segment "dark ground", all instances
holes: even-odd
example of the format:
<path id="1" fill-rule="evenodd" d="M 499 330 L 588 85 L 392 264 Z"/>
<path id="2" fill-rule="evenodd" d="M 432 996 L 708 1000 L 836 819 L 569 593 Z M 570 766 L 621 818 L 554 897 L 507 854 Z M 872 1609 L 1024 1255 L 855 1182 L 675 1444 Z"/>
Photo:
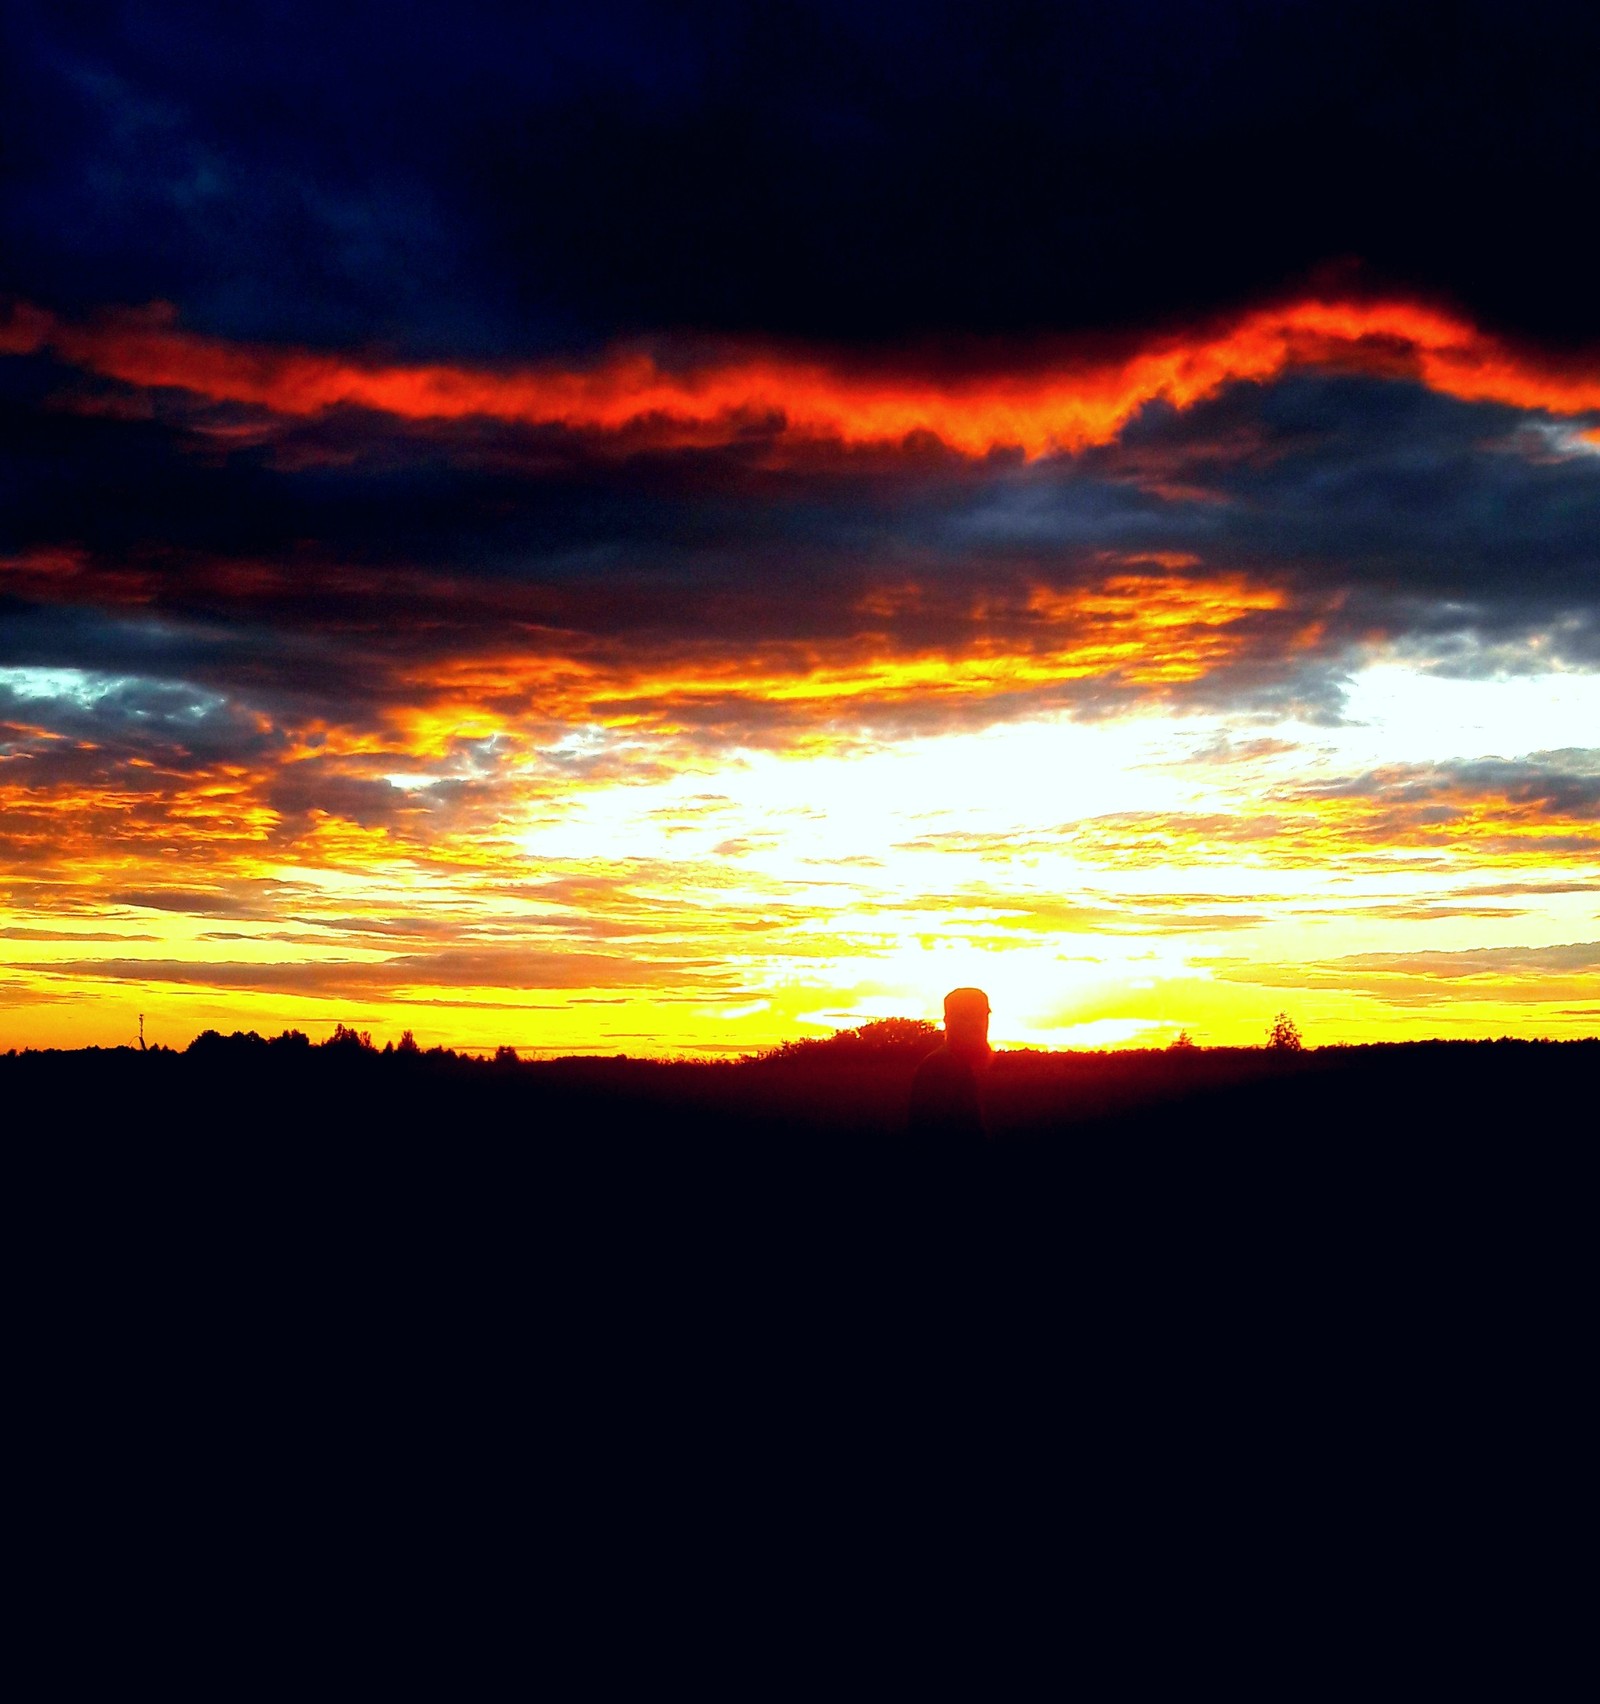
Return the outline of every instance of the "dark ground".
<path id="1" fill-rule="evenodd" d="M 188 1201 L 201 1221 L 258 1210 L 314 1219 L 347 1197 L 386 1202 L 398 1216 L 454 1214 L 467 1226 L 497 1224 L 513 1239 L 580 1237 L 583 1220 L 639 1214 L 642 1226 L 695 1222 L 719 1235 L 811 1222 L 906 1229 L 905 1202 L 921 1194 L 958 1211 L 971 1192 L 1032 1229 L 1039 1252 L 1146 1235 L 1164 1218 L 1180 1241 L 1205 1228 L 1220 1238 L 1389 1230 L 1419 1238 L 1519 1234 L 1590 1216 L 1600 1042 L 1427 1043 L 1289 1052 L 1261 1049 L 998 1055 L 988 1084 L 993 1143 L 964 1154 L 918 1152 L 902 1131 L 916 1048 L 855 1057 L 817 1048 L 793 1056 L 720 1064 L 613 1059 L 490 1062 L 446 1053 L 381 1054 L 358 1046 L 295 1046 L 211 1035 L 181 1054 L 124 1049 L 0 1056 L 5 1163 L 25 1193 L 25 1178 L 164 1211 Z M 352 1229 L 379 1229 L 357 1214 Z"/>
<path id="2" fill-rule="evenodd" d="M 902 1129 L 911 1073 L 926 1046 L 847 1052 L 821 1045 L 776 1057 L 719 1063 L 616 1058 L 487 1061 L 446 1052 L 398 1053 L 208 1032 L 185 1052 L 97 1049 L 0 1055 L 0 1103 L 17 1128 L 79 1141 L 114 1143 L 137 1134 L 162 1142 L 323 1139 L 336 1145 L 401 1137 L 439 1142 L 441 1153 L 508 1141 L 534 1153 L 602 1147 L 647 1151 L 705 1144 L 863 1154 L 903 1149 Z M 1325 1138 L 1359 1147 L 1380 1139 L 1398 1150 L 1434 1143 L 1574 1135 L 1587 1129 L 1581 1108 L 1600 1081 L 1600 1041 L 1561 1043 L 1501 1040 L 1290 1050 L 1222 1048 L 1112 1053 L 999 1053 L 988 1082 L 991 1120 L 998 1148 L 1054 1159 L 1119 1137 L 1180 1144 Z"/>
<path id="3" fill-rule="evenodd" d="M 477 1628 L 515 1626 L 578 1651 L 598 1690 L 628 1662 L 733 1677 L 805 1672 L 817 1626 L 862 1628 L 920 1662 L 954 1662 L 981 1621 L 974 1679 L 1007 1676 L 1015 1637 L 1045 1638 L 1066 1674 L 1110 1662 L 1130 1698 L 1163 1671 L 1255 1677 L 1265 1696 L 1390 1673 L 1422 1690 L 1445 1666 L 1561 1697 L 1558 1629 L 1579 1614 L 1591 1421 L 1596 1043 L 1000 1057 L 993 1076 L 997 1144 L 960 1155 L 915 1153 L 895 1133 L 913 1061 L 688 1065 L 602 1060 L 515 1064 L 218 1041 L 183 1055 L 121 1051 L 0 1057 L 0 1191 L 10 1275 L 7 1353 L 12 1479 L 44 1511 L 23 1540 L 31 1592 L 56 1605 L 95 1601 L 98 1636 L 128 1673 L 158 1659 L 195 1679 L 295 1667 L 270 1626 L 338 1629 L 357 1684 L 371 1652 L 426 1680 L 493 1694 Z M 52 1647 L 64 1683 L 92 1646 L 69 1613 Z"/>

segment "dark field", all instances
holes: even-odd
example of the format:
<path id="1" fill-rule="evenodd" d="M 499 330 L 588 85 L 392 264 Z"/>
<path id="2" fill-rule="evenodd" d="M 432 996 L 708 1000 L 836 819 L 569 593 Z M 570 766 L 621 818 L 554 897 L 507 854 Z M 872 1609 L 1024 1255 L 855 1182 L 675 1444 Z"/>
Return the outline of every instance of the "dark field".
<path id="1" fill-rule="evenodd" d="M 524 1063 L 217 1038 L 183 1053 L 118 1051 L 0 1056 L 0 1194 L 23 1247 L 28 1307 L 67 1312 L 139 1355 L 151 1329 L 200 1346 L 198 1368 L 236 1339 L 288 1329 L 291 1359 L 310 1343 L 342 1380 L 367 1357 L 469 1362 L 524 1393 L 560 1374 L 639 1386 L 628 1403 L 659 1406 L 703 1381 L 787 1390 L 793 1367 L 824 1362 L 829 1386 L 884 1379 L 901 1356 L 1001 1358 L 998 1375 L 1120 1413 L 1119 1388 L 1163 1387 L 1129 1423 L 1146 1429 L 1225 1397 L 1330 1416 L 1362 1392 L 1495 1375 L 1468 1403 L 1503 1403 L 1530 1379 L 1546 1390 L 1580 1380 L 1595 1271 L 1595 1099 L 1600 1043 L 1431 1044 L 1339 1049 L 999 1055 L 990 1082 L 994 1142 L 957 1153 L 917 1150 L 899 1131 L 916 1054 L 851 1058 L 845 1050 L 727 1064 L 575 1059 Z"/>
<path id="2" fill-rule="evenodd" d="M 864 1605 L 881 1599 L 885 1565 L 987 1573 L 996 1544 L 1041 1597 L 1036 1613 L 1110 1625 L 1117 1650 L 1149 1654 L 1146 1602 L 1189 1605 L 1185 1651 L 1222 1630 L 1252 1651 L 1276 1627 L 1322 1661 L 1324 1635 L 1293 1630 L 1356 1604 L 1460 1642 L 1453 1603 L 1480 1578 L 1529 1577 L 1540 1605 L 1565 1602 L 1559 1569 L 1527 1575 L 1526 1557 L 1550 1556 L 1588 1436 L 1597 1043 L 1000 1056 L 992 1074 L 993 1144 L 958 1154 L 917 1152 L 897 1133 L 914 1058 L 802 1058 L 720 1065 L 594 1059 L 517 1063 L 218 1040 L 182 1054 L 121 1051 L 0 1057 L 0 1166 L 32 1440 L 18 1459 L 63 1462 L 47 1479 L 57 1510 L 124 1535 L 83 1560 L 62 1537 L 64 1578 L 95 1566 L 120 1581 L 148 1570 L 148 1534 L 174 1530 L 203 1558 L 247 1524 L 294 1560 L 288 1576 L 345 1614 L 353 1544 L 387 1551 L 399 1571 L 492 1555 L 495 1590 L 522 1604 L 532 1557 L 574 1604 L 658 1601 L 698 1545 L 722 1559 L 714 1640 L 731 1613 L 763 1625 L 784 1567 Z M 1498 1673 L 1540 1673 L 1539 1607 L 1486 1663 Z M 184 1598 L 228 1626 L 227 1575 Z M 1222 1618 L 1197 1606 L 1239 1578 Z"/>
<path id="3" fill-rule="evenodd" d="M 0 1099 L 15 1134 L 110 1142 L 128 1139 L 216 1143 L 269 1139 L 334 1143 L 425 1138 L 444 1155 L 507 1141 L 528 1152 L 717 1147 L 912 1156 L 902 1137 L 909 1082 L 924 1047 L 845 1050 L 820 1045 L 785 1056 L 717 1063 L 616 1058 L 490 1061 L 443 1051 L 402 1053 L 207 1034 L 183 1053 L 116 1049 L 0 1055 Z M 1053 1158 L 1122 1140 L 1214 1147 L 1232 1142 L 1385 1144 L 1393 1148 L 1492 1141 L 1517 1151 L 1547 1143 L 1587 1142 L 1600 1069 L 1600 1041 L 1560 1043 L 1504 1041 L 1323 1048 L 1302 1052 L 1251 1048 L 1098 1053 L 998 1053 L 987 1085 L 994 1151 Z"/>
<path id="4" fill-rule="evenodd" d="M 959 1217 L 968 1190 L 1030 1221 L 1037 1246 L 1149 1237 L 1164 1222 L 1179 1242 L 1198 1234 L 1234 1241 L 1366 1229 L 1383 1237 L 1451 1238 L 1482 1222 L 1496 1235 L 1539 1236 L 1539 1223 L 1589 1224 L 1600 1042 L 1438 1043 L 1290 1051 L 1251 1049 L 997 1055 L 987 1089 L 993 1141 L 957 1153 L 920 1150 L 903 1133 L 910 1078 L 924 1047 L 854 1051 L 814 1046 L 784 1057 L 716 1063 L 577 1058 L 526 1062 L 208 1035 L 182 1053 L 125 1049 L 0 1056 L 5 1163 L 18 1183 L 31 1173 L 116 1208 L 120 1192 L 168 1214 L 182 1204 L 315 1217 L 362 1198 L 471 1238 L 473 1224 L 563 1238 L 585 1220 L 603 1236 L 631 1214 L 641 1227 L 697 1221 L 722 1232 L 816 1220 L 893 1229 L 909 1195 L 936 1197 Z M 352 1235 L 382 1229 L 369 1212 L 351 1210 Z"/>

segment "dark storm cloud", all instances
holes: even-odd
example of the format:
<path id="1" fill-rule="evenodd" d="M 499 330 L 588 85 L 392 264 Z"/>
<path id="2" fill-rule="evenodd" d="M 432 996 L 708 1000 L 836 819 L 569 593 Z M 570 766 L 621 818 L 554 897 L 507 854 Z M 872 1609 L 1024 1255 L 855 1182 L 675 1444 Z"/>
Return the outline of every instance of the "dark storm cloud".
<path id="1" fill-rule="evenodd" d="M 1411 383 L 1299 373 L 1269 386 L 1237 384 L 1185 411 L 1154 402 L 1112 444 L 1071 459 L 965 458 L 933 447 L 848 453 L 821 447 L 810 458 L 773 465 L 766 436 L 715 448 L 617 454 L 567 434 L 476 421 L 409 423 L 348 408 L 300 422 L 255 415 L 255 429 L 229 435 L 216 420 L 241 413 L 192 403 L 147 421 L 67 412 L 60 401 L 63 371 L 36 359 L 0 362 L 0 445 L 8 472 L 6 543 L 13 549 L 71 541 L 122 562 L 143 550 L 269 560 L 312 552 L 350 564 L 459 567 L 481 574 L 577 578 L 643 559 L 664 572 L 731 565 L 780 570 L 802 551 L 808 560 L 882 564 L 897 555 L 967 567 L 986 560 L 1060 559 L 1097 550 L 1192 551 L 1237 567 L 1295 567 L 1448 595 L 1525 583 L 1588 590 L 1597 564 L 1600 447 L 1548 456 L 1525 411 L 1438 395 Z"/>
<path id="2" fill-rule="evenodd" d="M 1143 548 L 1214 549 L 1238 567 L 1301 567 L 1308 573 L 1445 597 L 1481 592 L 1495 598 L 1530 584 L 1539 592 L 1592 594 L 1600 553 L 1600 453 L 1553 459 L 1530 456 L 1521 432 L 1527 415 L 1511 408 L 1461 402 L 1410 383 L 1310 374 L 1291 375 L 1270 386 L 1237 385 L 1183 413 L 1153 404 L 1118 442 L 1083 456 L 1076 479 L 1131 487 L 1145 496 Z M 1049 513 L 1041 504 L 1035 534 L 1047 537 Z"/>
<path id="3" fill-rule="evenodd" d="M 1523 414 L 1434 396 L 1400 382 L 1302 375 L 1268 387 L 1237 385 L 1190 411 L 1148 408 L 1117 444 L 1073 458 L 971 460 L 928 449 L 774 465 L 748 446 L 611 456 L 557 435 L 482 426 L 407 431 L 358 411 L 314 424 L 325 452 L 343 436 L 355 454 L 281 461 L 274 441 L 217 449 L 203 410 L 164 420 L 73 414 L 15 404 L 11 438 L 37 458 L 15 490 L 0 556 L 0 667 L 85 672 L 79 688 L 10 701 L 4 719 L 46 727 L 74 741 L 35 754 L 33 775 L 92 780 L 137 748 L 169 770 L 269 756 L 292 727 L 377 727 L 409 705 L 462 700 L 450 671 L 487 659 L 475 700 L 549 742 L 590 712 L 561 682 L 586 670 L 616 714 L 666 715 L 697 744 L 782 744 L 826 707 L 765 695 L 758 682 L 827 662 L 847 667 L 998 646 L 1031 655 L 1070 632 L 1086 643 L 1105 635 L 1073 609 L 1108 580 L 1149 588 L 1257 583 L 1278 588 L 1279 608 L 1232 612 L 1229 645 L 1183 679 L 1140 678 L 1113 665 L 1041 683 L 840 704 L 834 722 L 887 736 L 998 720 L 1060 705 L 1102 714 L 1149 695 L 1224 709 L 1336 719 L 1355 648 L 1378 636 L 1443 672 L 1483 673 L 1600 659 L 1600 455 L 1530 456 Z M 379 777 L 328 763 L 285 778 L 268 802 L 296 817 L 318 803 L 364 824 L 414 819 L 470 802 L 446 790 L 404 797 Z M 598 750 L 564 760 L 587 771 L 617 760 Z M 451 788 L 482 768 L 463 750 Z"/>
<path id="4" fill-rule="evenodd" d="M 1068 560 L 1097 538 L 1126 552 L 1188 552 L 1204 560 L 1339 595 L 1341 606 L 1327 614 L 1327 648 L 1376 632 L 1413 643 L 1447 673 L 1501 672 L 1518 664 L 1493 646 L 1542 638 L 1542 657 L 1524 651 L 1520 666 L 1544 666 L 1551 658 L 1590 667 L 1600 659 L 1600 453 L 1543 456 L 1522 412 L 1487 404 L 1470 404 L 1394 381 L 1301 374 L 1269 386 L 1237 385 L 1187 412 L 1153 404 L 1117 442 L 1068 463 L 1035 464 L 1006 475 L 960 522 L 978 553 L 1013 548 Z"/>
<path id="5" fill-rule="evenodd" d="M 542 348 L 627 327 L 691 326 L 842 340 L 1148 320 L 1273 289 L 1325 261 L 1355 255 L 1391 279 L 1453 294 L 1495 322 L 1557 336 L 1593 328 L 1585 223 L 1598 165 L 1592 94 L 1600 29 L 1591 10 L 1486 3 L 1278 5 L 1275 0 L 1034 6 L 927 3 L 656 4 L 611 0 L 578 7 L 365 3 L 331 9 L 248 2 L 202 11 L 172 3 L 61 5 L 12 0 L 0 60 L 3 286 L 64 306 L 168 298 L 220 333 L 344 345 L 371 340 L 434 353 Z"/>

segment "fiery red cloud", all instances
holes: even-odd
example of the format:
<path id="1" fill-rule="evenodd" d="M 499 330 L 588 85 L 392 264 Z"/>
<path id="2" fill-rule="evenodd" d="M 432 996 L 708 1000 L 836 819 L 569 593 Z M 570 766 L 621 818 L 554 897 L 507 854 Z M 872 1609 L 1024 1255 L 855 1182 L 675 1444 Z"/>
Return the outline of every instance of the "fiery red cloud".
<path id="1" fill-rule="evenodd" d="M 871 446 L 925 434 L 968 456 L 1008 447 L 1036 456 L 1110 442 L 1141 407 L 1159 399 L 1183 408 L 1214 395 L 1230 381 L 1267 381 L 1296 366 L 1323 366 L 1406 377 L 1461 400 L 1500 403 L 1569 415 L 1600 410 L 1600 357 L 1575 363 L 1519 352 L 1451 314 L 1413 302 L 1302 300 L 1245 313 L 1211 330 L 1153 336 L 1128 354 L 1045 358 L 1019 367 L 936 377 L 857 370 L 836 361 L 745 349 L 679 365 L 646 351 L 615 351 L 587 367 L 525 366 L 504 371 L 447 364 L 399 365 L 295 349 L 241 346 L 183 330 L 165 304 L 76 326 L 23 304 L 0 327 L 0 353 L 50 352 L 85 371 L 143 388 L 177 388 L 217 402 L 253 405 L 290 417 L 348 405 L 416 420 L 476 417 L 597 434 L 631 432 L 654 442 L 722 443 L 760 423 L 778 428 L 788 438 Z"/>

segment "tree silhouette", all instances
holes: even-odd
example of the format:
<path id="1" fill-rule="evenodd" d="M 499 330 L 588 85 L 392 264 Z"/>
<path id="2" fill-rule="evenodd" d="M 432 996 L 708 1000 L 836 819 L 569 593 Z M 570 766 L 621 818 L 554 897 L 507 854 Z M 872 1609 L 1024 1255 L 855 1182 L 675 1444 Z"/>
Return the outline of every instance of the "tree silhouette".
<path id="1" fill-rule="evenodd" d="M 1197 1044 L 1193 1039 L 1189 1031 L 1185 1028 L 1180 1030 L 1176 1036 L 1169 1042 L 1167 1051 L 1197 1050 Z"/>
<path id="2" fill-rule="evenodd" d="M 1302 1051 L 1304 1044 L 1298 1027 L 1286 1012 L 1281 1011 L 1276 1016 L 1269 1031 L 1267 1045 L 1271 1049 L 1289 1051 Z"/>
<path id="3" fill-rule="evenodd" d="M 900 1057 L 919 1058 L 939 1042 L 941 1033 L 938 1025 L 928 1020 L 894 1017 L 870 1022 L 856 1028 L 841 1030 L 826 1038 L 803 1038 L 788 1040 L 760 1056 L 767 1060 L 847 1059 L 866 1060 Z"/>

